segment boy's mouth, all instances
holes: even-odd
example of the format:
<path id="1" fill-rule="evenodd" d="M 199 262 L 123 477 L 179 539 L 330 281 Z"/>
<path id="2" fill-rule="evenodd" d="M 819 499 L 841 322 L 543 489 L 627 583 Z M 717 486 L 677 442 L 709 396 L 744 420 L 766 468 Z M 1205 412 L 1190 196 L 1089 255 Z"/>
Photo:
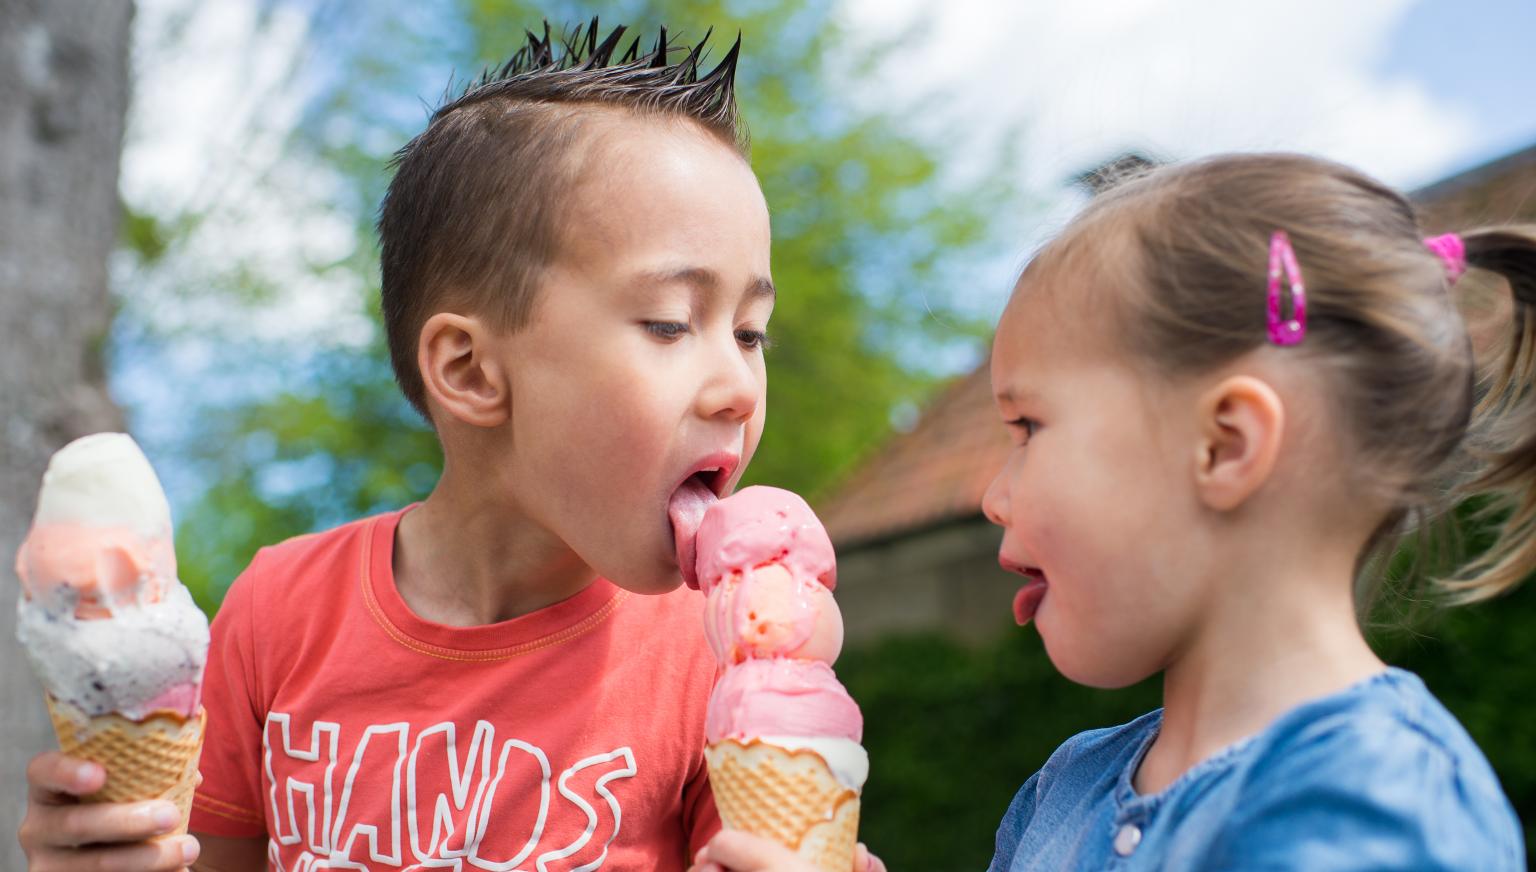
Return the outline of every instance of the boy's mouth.
<path id="1" fill-rule="evenodd" d="M 677 563 L 684 582 L 691 588 L 698 588 L 696 569 L 696 537 L 705 513 L 711 505 L 723 496 L 739 458 L 734 455 L 718 454 L 701 459 L 694 469 L 673 491 L 668 502 L 668 516 L 672 526 Z"/>
<path id="2" fill-rule="evenodd" d="M 1048 584 L 1045 574 L 1041 569 L 1022 565 L 1000 556 L 999 563 L 1004 570 L 1023 576 L 1027 581 L 1015 594 L 1012 604 L 1013 613 L 1016 623 L 1020 626 L 1025 626 L 1033 619 L 1048 589 Z"/>

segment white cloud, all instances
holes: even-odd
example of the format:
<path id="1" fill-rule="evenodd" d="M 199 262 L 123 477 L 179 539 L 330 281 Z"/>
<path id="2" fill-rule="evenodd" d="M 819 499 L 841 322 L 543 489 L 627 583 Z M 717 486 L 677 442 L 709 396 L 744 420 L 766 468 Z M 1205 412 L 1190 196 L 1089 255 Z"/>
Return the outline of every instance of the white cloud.
<path id="1" fill-rule="evenodd" d="M 874 40 L 911 28 L 916 36 L 863 92 L 862 99 L 878 102 L 924 95 L 936 113 L 926 119 L 927 135 L 990 154 L 1004 137 L 1014 137 L 1022 186 L 1046 204 L 1020 230 L 1030 248 L 1070 216 L 1082 198 L 1068 189 L 1067 179 L 1129 148 L 1175 159 L 1233 150 L 1282 150 L 1311 152 L 1347 162 L 1400 187 L 1423 184 L 1477 145 L 1472 112 L 1436 100 L 1415 81 L 1382 79 L 1375 72 L 1396 26 L 1415 0 L 1297 0 L 1281 5 L 1223 0 L 1097 0 L 1090 2 L 955 0 L 851 0 L 845 13 L 848 26 Z M 1020 262 L 1016 255 L 995 274 L 1004 290 Z"/>
<path id="2" fill-rule="evenodd" d="M 1282 149 L 1315 152 L 1349 162 L 1398 185 L 1417 184 L 1470 146 L 1475 132 L 1469 111 L 1437 102 L 1415 82 L 1383 80 L 1372 73 L 1410 0 L 1295 0 L 1282 6 L 1222 0 L 1121 0 L 1087 3 L 1003 3 L 969 0 L 934 2 L 852 0 L 848 14 L 853 26 L 888 33 L 923 15 L 932 23 L 914 53 L 891 63 L 873 93 L 941 94 L 949 129 L 963 122 L 978 139 L 996 136 L 1006 124 L 1025 124 L 1022 154 L 1024 178 L 1037 187 L 1051 186 L 1125 147 L 1149 148 L 1172 158 L 1229 150 Z"/>

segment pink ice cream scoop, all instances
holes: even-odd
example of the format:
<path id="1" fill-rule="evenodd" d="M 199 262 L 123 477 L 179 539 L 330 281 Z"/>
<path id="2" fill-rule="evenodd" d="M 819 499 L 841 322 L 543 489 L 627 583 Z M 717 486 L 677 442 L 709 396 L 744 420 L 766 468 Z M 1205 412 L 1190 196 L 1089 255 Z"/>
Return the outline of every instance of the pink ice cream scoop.
<path id="1" fill-rule="evenodd" d="M 861 741 L 863 724 L 861 712 L 828 665 L 818 661 L 776 658 L 749 660 L 727 669 L 719 680 L 709 702 L 706 720 L 706 740 L 710 742 L 766 736 L 811 736 Z"/>
<path id="2" fill-rule="evenodd" d="M 803 499 L 789 490 L 753 485 L 707 507 L 697 531 L 696 566 L 699 586 L 707 594 L 712 586 L 731 573 L 772 563 L 782 564 L 797 580 L 819 580 L 828 590 L 835 589 L 835 556 L 830 539 L 818 518 Z"/>
<path id="3" fill-rule="evenodd" d="M 843 635 L 842 619 L 830 591 L 835 582 L 835 559 L 830 539 L 809 506 L 797 494 L 776 488 L 758 486 L 745 489 L 708 507 L 699 523 L 696 544 L 696 577 L 706 596 L 706 633 L 719 660 L 727 664 L 755 657 L 799 657 L 832 663 L 840 651 Z"/>
<path id="4" fill-rule="evenodd" d="M 857 706 L 830 669 L 842 647 L 843 623 L 831 590 L 835 580 L 835 557 L 829 537 L 812 510 L 798 494 L 776 488 L 755 485 L 708 506 L 699 525 L 696 543 L 697 579 L 706 596 L 705 633 L 724 670 L 711 699 L 707 729 L 711 740 L 768 735 L 859 739 L 863 722 Z"/>
<path id="5" fill-rule="evenodd" d="M 736 571 L 712 584 L 706 597 L 705 635 L 721 663 L 736 663 L 749 658 L 790 657 L 821 661 L 830 664 L 836 660 L 844 638 L 840 612 L 830 590 L 814 579 L 797 578 L 781 563 L 768 564 Z"/>

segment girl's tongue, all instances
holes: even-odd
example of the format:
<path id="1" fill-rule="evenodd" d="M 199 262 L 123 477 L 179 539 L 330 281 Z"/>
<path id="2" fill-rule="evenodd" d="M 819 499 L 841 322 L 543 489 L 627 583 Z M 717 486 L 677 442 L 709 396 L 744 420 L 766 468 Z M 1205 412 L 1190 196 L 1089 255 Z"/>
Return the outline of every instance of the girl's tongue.
<path id="1" fill-rule="evenodd" d="M 1029 576 L 1029 580 L 1016 594 L 1013 601 L 1013 611 L 1016 622 L 1019 626 L 1024 626 L 1032 620 L 1046 592 L 1046 584 L 1043 578 L 1036 576 Z"/>
<path id="2" fill-rule="evenodd" d="M 693 589 L 699 589 L 696 567 L 696 538 L 706 511 L 718 498 L 697 476 L 686 479 L 671 497 L 667 508 L 673 531 L 678 565 L 684 582 Z"/>

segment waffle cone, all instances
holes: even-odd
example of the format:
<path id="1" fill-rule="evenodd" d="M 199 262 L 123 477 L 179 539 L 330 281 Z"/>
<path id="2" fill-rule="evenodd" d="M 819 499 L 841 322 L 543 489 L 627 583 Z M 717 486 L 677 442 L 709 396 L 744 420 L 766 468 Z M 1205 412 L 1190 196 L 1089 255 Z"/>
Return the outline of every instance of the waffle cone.
<path id="1" fill-rule="evenodd" d="M 63 753 L 103 765 L 108 776 L 102 789 L 82 799 L 87 802 L 128 802 L 155 799 L 169 799 L 180 809 L 181 821 L 175 833 L 186 833 L 207 714 L 201 707 L 192 719 L 170 711 L 157 711 L 142 721 L 134 721 L 114 713 L 92 717 L 77 708 L 48 696 L 47 705 Z"/>
<path id="2" fill-rule="evenodd" d="M 853 866 L 860 804 L 859 792 L 840 783 L 821 756 L 810 750 L 790 750 L 753 739 L 743 743 L 728 739 L 706 747 L 709 777 L 723 825 L 769 838 L 787 846 L 823 872 L 850 872 Z"/>

